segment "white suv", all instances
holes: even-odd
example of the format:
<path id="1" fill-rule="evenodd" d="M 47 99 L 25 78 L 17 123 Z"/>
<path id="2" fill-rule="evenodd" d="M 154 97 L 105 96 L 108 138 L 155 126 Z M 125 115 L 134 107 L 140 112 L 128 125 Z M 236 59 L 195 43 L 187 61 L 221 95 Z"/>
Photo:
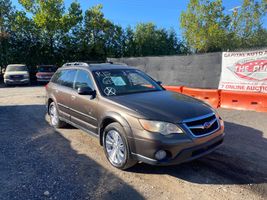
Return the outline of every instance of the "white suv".
<path id="1" fill-rule="evenodd" d="M 10 85 L 25 84 L 30 84 L 30 80 L 29 71 L 26 65 L 20 64 L 11 64 L 13 65 L 8 65 L 5 71 L 4 76 L 4 82 L 6 86 Z"/>

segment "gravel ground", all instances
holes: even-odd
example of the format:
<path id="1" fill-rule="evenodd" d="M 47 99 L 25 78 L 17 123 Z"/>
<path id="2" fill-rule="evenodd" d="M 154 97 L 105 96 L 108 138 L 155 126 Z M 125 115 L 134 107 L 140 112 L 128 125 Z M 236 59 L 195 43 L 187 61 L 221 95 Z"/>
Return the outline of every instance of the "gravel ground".
<path id="1" fill-rule="evenodd" d="M 144 164 L 139 164 L 125 172 L 111 167 L 106 160 L 102 149 L 99 145 L 97 139 L 79 130 L 72 127 L 56 130 L 49 126 L 45 112 L 44 99 L 45 92 L 43 87 L 21 87 L 7 88 L 1 87 L 0 92 L 0 199 L 6 200 L 11 199 L 130 199 L 211 199 L 267 199 L 267 113 L 262 113 L 220 109 L 220 114 L 224 118 L 226 127 L 226 138 L 223 146 L 213 153 L 196 161 L 176 166 L 164 167 L 155 167 Z"/>

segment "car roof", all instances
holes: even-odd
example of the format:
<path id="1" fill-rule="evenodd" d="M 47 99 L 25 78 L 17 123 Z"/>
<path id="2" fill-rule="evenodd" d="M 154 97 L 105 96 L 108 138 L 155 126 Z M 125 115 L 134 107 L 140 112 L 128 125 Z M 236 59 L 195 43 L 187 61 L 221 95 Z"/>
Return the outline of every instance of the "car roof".
<path id="1" fill-rule="evenodd" d="M 7 67 L 12 66 L 27 66 L 24 64 L 11 64 L 7 65 Z"/>
<path id="2" fill-rule="evenodd" d="M 135 69 L 134 67 L 128 66 L 124 64 L 119 64 L 105 63 L 91 64 L 79 62 L 74 62 L 76 63 L 67 63 L 62 66 L 62 68 L 74 68 L 72 67 L 86 68 L 90 70 L 91 71 L 101 70 L 118 69 Z"/>

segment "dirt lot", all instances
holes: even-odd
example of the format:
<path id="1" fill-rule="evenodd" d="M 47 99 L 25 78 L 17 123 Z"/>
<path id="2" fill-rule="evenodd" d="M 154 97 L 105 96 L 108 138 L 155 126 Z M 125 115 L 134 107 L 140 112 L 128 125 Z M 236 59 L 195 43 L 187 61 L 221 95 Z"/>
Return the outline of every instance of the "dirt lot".
<path id="1" fill-rule="evenodd" d="M 205 157 L 193 162 L 171 167 L 154 167 L 143 164 L 139 164 L 126 172 L 116 170 L 109 165 L 99 144 L 97 139 L 81 131 L 71 127 L 64 129 L 55 130 L 48 124 L 45 112 L 44 99 L 44 87 L 27 87 L 5 88 L 1 87 L 0 93 L 0 199 L 109 199 L 213 199 L 267 199 L 267 113 L 262 113 L 228 110 L 219 110 L 226 123 L 226 136 L 224 145 L 215 152 Z"/>

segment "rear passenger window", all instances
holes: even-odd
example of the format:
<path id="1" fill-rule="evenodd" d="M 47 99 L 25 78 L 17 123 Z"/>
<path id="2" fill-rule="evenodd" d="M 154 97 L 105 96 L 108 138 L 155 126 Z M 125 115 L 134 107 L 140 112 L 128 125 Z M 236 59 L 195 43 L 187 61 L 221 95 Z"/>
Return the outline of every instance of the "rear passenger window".
<path id="1" fill-rule="evenodd" d="M 62 74 L 59 79 L 59 83 L 64 86 L 68 87 L 73 88 L 74 81 L 77 70 L 74 70 L 70 69 L 68 70 L 62 70 Z"/>
<path id="2" fill-rule="evenodd" d="M 67 69 L 69 70 L 61 70 L 55 73 L 51 81 L 51 82 L 55 83 L 68 87 L 73 88 L 74 80 L 77 70 Z"/>
<path id="3" fill-rule="evenodd" d="M 78 70 L 76 79 L 75 84 L 75 89 L 78 89 L 80 87 L 89 87 L 93 89 L 93 83 L 90 75 L 87 71 L 83 70 Z"/>

